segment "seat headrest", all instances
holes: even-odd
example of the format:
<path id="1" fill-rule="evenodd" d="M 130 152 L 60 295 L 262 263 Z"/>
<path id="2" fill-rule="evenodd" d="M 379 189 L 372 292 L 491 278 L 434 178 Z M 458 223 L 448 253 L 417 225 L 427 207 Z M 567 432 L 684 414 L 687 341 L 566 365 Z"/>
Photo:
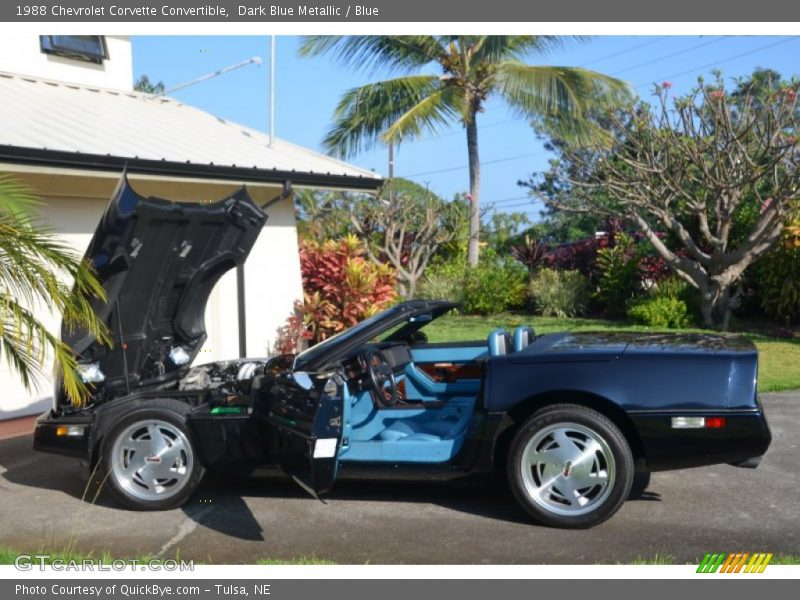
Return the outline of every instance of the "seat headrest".
<path id="1" fill-rule="evenodd" d="M 506 330 L 500 328 L 491 332 L 488 337 L 488 347 L 490 356 L 499 356 L 508 354 L 512 349 L 512 339 L 510 335 Z"/>
<path id="2" fill-rule="evenodd" d="M 529 326 L 520 326 L 515 329 L 513 337 L 513 342 L 514 352 L 518 352 L 526 348 L 535 338 L 535 332 L 533 328 Z"/>

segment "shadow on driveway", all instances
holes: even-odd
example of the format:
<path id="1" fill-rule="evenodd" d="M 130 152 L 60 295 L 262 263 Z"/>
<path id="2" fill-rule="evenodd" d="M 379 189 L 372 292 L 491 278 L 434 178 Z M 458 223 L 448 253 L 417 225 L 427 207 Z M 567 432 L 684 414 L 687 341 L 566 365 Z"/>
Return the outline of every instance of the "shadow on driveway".
<path id="1" fill-rule="evenodd" d="M 486 480 L 447 482 L 428 482 L 340 481 L 327 498 L 336 502 L 363 502 L 401 506 L 404 514 L 413 515 L 417 505 L 434 505 L 469 515 L 515 524 L 531 525 L 530 517 L 515 502 L 503 477 L 496 477 Z M 288 478 L 272 476 L 230 477 L 211 471 L 206 476 L 198 491 L 181 510 L 191 520 L 205 527 L 236 539 L 255 541 L 263 541 L 263 528 L 244 499 L 298 500 L 310 503 L 318 503 Z M 30 436 L 0 440 L 0 470 L 4 469 L 0 482 L 0 489 L 6 487 L 4 481 L 25 488 L 55 492 L 51 499 L 54 506 L 64 505 L 58 495 L 63 495 L 83 503 L 123 511 L 107 491 L 102 489 L 103 475 L 98 473 L 90 484 L 88 470 L 80 460 L 54 455 L 37 453 L 32 450 Z M 639 492 L 631 500 L 660 501 L 659 494 L 651 492 Z"/>

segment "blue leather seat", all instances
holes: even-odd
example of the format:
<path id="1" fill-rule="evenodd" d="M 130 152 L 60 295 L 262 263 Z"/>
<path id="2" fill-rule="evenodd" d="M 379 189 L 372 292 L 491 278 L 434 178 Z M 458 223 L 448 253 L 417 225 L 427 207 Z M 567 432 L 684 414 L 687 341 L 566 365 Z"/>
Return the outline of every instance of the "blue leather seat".
<path id="1" fill-rule="evenodd" d="M 505 329 L 499 328 L 490 333 L 487 340 L 489 355 L 492 356 L 500 356 L 505 355 L 511 352 L 513 347 L 512 339 L 509 333 Z"/>
<path id="2" fill-rule="evenodd" d="M 529 326 L 520 326 L 515 329 L 513 336 L 513 346 L 514 352 L 518 352 L 526 348 L 535 338 L 535 333 L 533 328 Z"/>

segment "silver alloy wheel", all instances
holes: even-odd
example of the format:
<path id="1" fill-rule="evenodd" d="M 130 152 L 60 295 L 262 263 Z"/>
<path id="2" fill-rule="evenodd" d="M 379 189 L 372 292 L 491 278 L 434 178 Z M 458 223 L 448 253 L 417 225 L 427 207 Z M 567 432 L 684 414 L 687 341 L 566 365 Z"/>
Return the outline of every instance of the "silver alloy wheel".
<path id="1" fill-rule="evenodd" d="M 182 490 L 191 477 L 194 459 L 191 446 L 186 436 L 178 427 L 166 421 L 155 419 L 148 419 L 130 425 L 116 437 L 112 448 L 111 461 L 113 475 L 120 488 L 133 497 L 147 501 L 158 501 L 174 496 Z"/>
<path id="2" fill-rule="evenodd" d="M 565 422 L 548 426 L 536 432 L 526 445 L 521 455 L 520 465 L 522 480 L 526 491 L 534 503 L 550 513 L 565 516 L 578 516 L 592 512 L 605 502 L 612 490 L 616 473 L 614 457 L 608 444 L 598 432 L 577 423 Z"/>

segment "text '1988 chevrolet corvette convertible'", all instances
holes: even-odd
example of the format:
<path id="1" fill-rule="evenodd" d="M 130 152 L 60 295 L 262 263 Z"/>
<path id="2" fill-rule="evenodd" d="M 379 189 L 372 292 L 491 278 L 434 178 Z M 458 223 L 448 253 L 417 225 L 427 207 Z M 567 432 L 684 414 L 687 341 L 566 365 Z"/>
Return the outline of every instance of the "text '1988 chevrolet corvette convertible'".
<path id="1" fill-rule="evenodd" d="M 34 443 L 37 450 L 71 455 L 87 460 L 121 503 L 136 509 L 171 509 L 187 502 L 207 469 L 242 471 L 265 466 L 279 467 L 314 496 L 328 491 L 339 477 L 443 479 L 503 471 L 519 504 L 539 523 L 566 528 L 591 527 L 611 517 L 628 497 L 635 478 L 653 471 L 726 463 L 754 468 L 772 440 L 756 391 L 758 352 L 747 339 L 722 335 L 611 333 L 560 333 L 537 336 L 530 327 L 490 331 L 486 339 L 468 342 L 428 343 L 424 327 L 455 307 L 448 301 L 418 300 L 400 303 L 299 354 L 191 366 L 207 336 L 203 317 L 210 292 L 222 275 L 244 261 L 268 218 L 243 189 L 213 204 L 175 203 L 138 195 L 123 177 L 86 252 L 107 291 L 107 302 L 95 306 L 114 334 L 114 347 L 103 346 L 86 333 L 65 331 L 61 335 L 77 352 L 84 380 L 93 386 L 92 402 L 83 407 L 71 407 L 58 385 L 53 409 L 37 421 Z"/>

